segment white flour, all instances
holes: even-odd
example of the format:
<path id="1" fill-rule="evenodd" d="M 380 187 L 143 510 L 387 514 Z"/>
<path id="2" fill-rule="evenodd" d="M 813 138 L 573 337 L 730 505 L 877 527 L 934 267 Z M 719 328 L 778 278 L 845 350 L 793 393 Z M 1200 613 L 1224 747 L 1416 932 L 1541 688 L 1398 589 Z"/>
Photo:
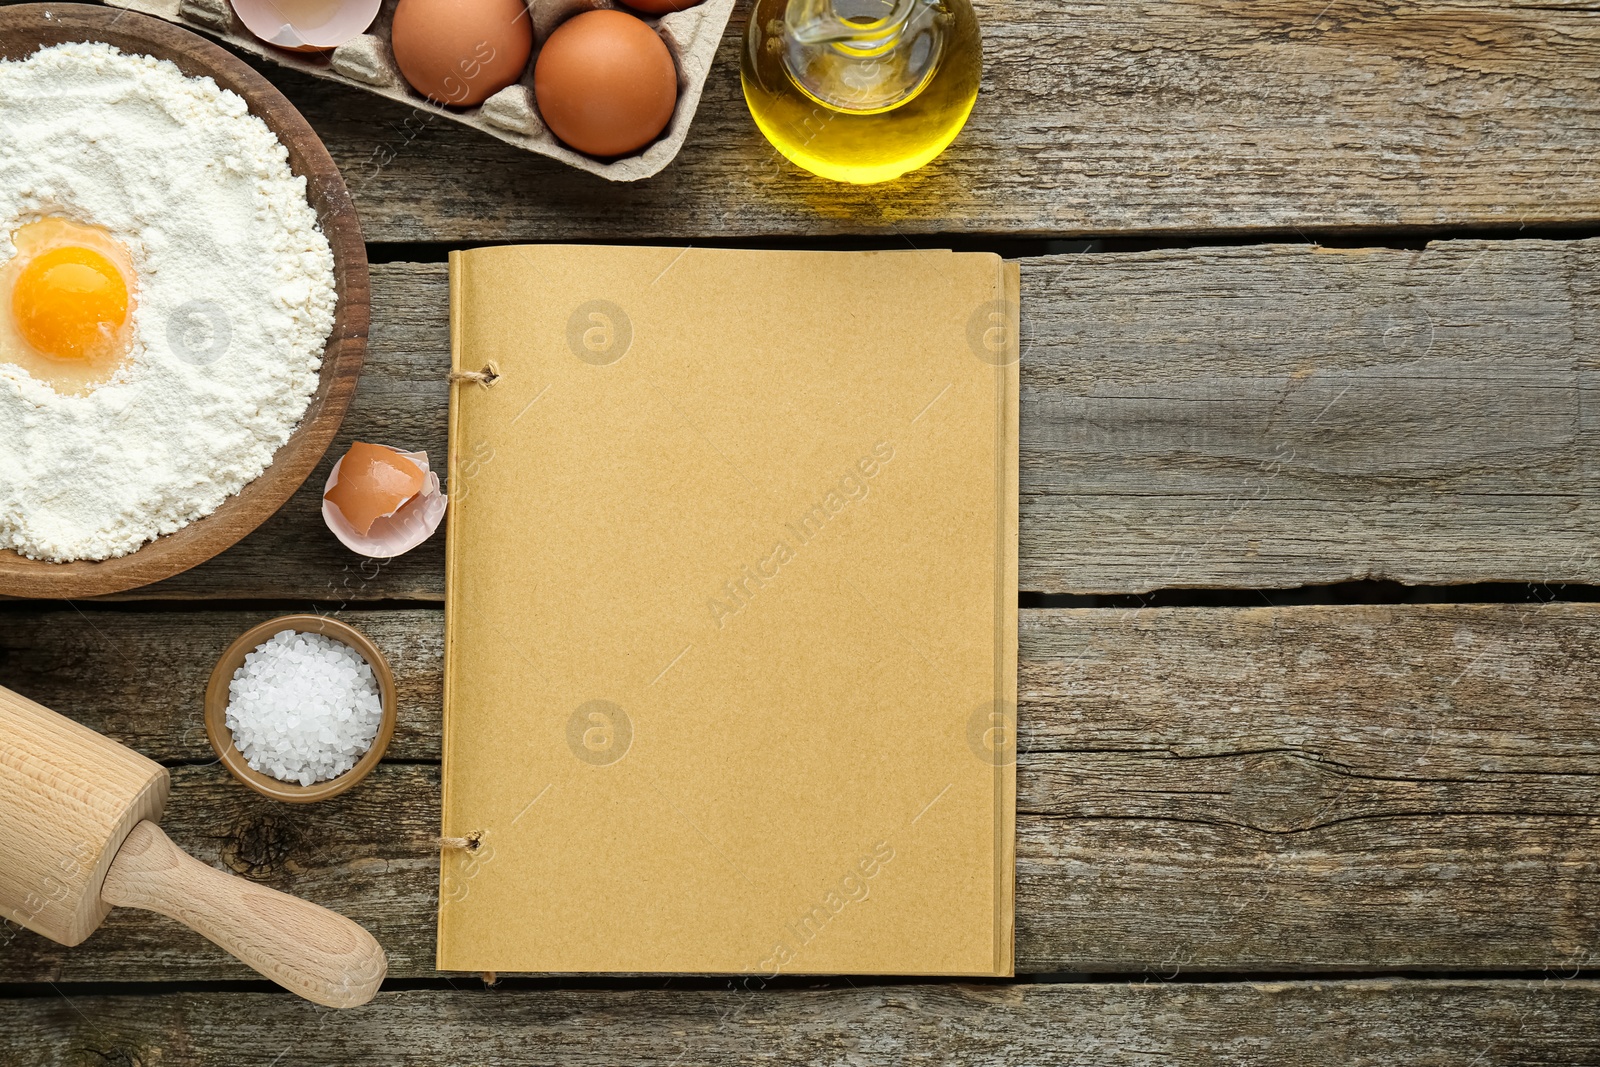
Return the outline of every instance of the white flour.
<path id="1" fill-rule="evenodd" d="M 184 75 L 171 63 L 91 44 L 68 44 L 42 50 L 23 62 L 0 62 L 0 262 L 16 254 L 10 237 L 20 225 L 53 215 L 104 228 L 128 247 L 137 276 L 132 350 L 119 376 L 82 397 L 60 395 L 13 364 L 0 364 L 0 544 L 32 557 L 58 561 L 117 557 L 210 513 L 264 470 L 298 423 L 314 391 L 335 304 L 332 253 L 281 144 L 235 93 Z M 0 314 L 10 314 L 10 293 L 0 293 Z"/>

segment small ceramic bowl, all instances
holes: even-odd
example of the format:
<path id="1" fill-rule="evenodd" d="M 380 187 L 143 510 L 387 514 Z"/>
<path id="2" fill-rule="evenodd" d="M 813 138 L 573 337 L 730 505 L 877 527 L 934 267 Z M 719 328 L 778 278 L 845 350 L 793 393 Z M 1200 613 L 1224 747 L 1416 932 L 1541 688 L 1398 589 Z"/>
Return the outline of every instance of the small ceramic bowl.
<path id="1" fill-rule="evenodd" d="M 396 689 L 391 669 L 379 648 L 357 629 L 334 618 L 312 614 L 280 616 L 247 630 L 222 654 L 211 675 L 205 695 L 204 720 L 208 739 L 223 763 L 236 779 L 264 796 L 291 803 L 305 803 L 336 796 L 353 787 L 378 765 L 393 734 L 396 720 Z M 383 709 L 380 727 L 371 747 L 350 770 L 336 777 L 307 786 L 285 781 L 252 769 L 235 746 L 226 719 L 230 682 L 247 654 L 283 630 L 319 634 L 344 643 L 363 657 L 372 669 L 378 683 Z"/>

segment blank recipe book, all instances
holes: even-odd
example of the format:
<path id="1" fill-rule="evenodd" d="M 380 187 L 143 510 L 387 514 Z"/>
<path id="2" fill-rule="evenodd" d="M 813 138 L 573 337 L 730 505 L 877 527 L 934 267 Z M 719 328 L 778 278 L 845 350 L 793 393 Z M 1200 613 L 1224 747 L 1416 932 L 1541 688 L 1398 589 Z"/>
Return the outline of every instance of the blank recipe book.
<path id="1" fill-rule="evenodd" d="M 1012 972 L 1018 411 L 1017 268 L 993 256 L 939 251 L 799 252 L 573 246 L 476 248 L 450 257 L 452 368 L 489 374 L 451 387 L 443 833 L 472 843 L 442 853 L 437 966 L 457 971 L 787 974 L 1007 975 Z"/>

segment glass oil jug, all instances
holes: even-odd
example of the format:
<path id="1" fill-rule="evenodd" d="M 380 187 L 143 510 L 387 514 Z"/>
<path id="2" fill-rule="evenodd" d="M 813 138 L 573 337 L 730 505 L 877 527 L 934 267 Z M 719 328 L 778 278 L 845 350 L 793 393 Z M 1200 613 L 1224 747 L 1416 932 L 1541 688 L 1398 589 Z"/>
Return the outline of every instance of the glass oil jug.
<path id="1" fill-rule="evenodd" d="M 838 181 L 866 184 L 890 180 L 930 162 L 950 144 L 967 120 L 978 93 L 981 71 L 981 39 L 970 0 L 756 0 L 750 19 L 741 77 L 747 104 L 761 132 L 785 157 L 812 173 Z"/>

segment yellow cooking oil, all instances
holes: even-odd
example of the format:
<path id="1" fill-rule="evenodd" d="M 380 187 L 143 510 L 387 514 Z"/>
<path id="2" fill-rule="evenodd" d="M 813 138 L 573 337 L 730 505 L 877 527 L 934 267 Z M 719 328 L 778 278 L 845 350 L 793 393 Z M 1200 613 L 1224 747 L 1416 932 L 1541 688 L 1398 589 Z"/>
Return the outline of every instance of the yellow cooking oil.
<path id="1" fill-rule="evenodd" d="M 981 38 L 970 0 L 756 0 L 751 16 L 742 67 L 742 90 L 759 130 L 782 155 L 807 171 L 836 181 L 865 184 L 889 181 L 932 161 L 956 138 L 972 110 L 981 79 Z"/>

